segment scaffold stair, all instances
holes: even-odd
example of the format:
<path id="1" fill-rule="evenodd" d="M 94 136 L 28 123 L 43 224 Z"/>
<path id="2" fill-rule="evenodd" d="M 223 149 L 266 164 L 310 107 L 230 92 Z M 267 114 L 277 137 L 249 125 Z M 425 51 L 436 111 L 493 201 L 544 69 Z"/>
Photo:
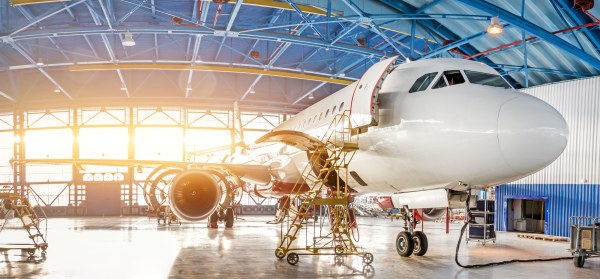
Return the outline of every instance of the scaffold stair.
<path id="1" fill-rule="evenodd" d="M 35 250 L 40 250 L 43 256 L 45 255 L 48 244 L 46 240 L 47 229 L 46 231 L 47 216 L 41 207 L 36 208 L 30 203 L 29 199 L 17 193 L 11 192 L 7 189 L 2 188 L 0 191 L 0 199 L 4 208 L 13 212 L 15 218 L 19 220 L 22 226 L 20 227 L 27 233 L 28 237 L 32 242 L 31 249 L 21 249 L 28 251 L 31 257 Z M 10 245 L 22 245 L 20 244 L 7 244 Z"/>
<path id="2" fill-rule="evenodd" d="M 348 166 L 358 148 L 358 134 L 353 132 L 348 110 L 342 114 L 336 115 L 321 139 L 322 144 L 310 152 L 308 164 L 303 171 L 301 177 L 291 191 L 292 200 L 288 215 L 287 222 L 281 222 L 282 230 L 280 243 L 275 253 L 278 258 L 282 258 L 288 255 L 288 263 L 295 264 L 299 254 L 312 255 L 362 255 L 364 262 L 370 264 L 372 260 L 372 254 L 362 251 L 355 244 L 351 237 L 350 211 L 349 207 L 350 197 L 350 190 L 342 179 L 347 182 L 348 172 Z M 315 226 L 312 237 L 308 235 L 309 213 L 316 205 L 322 210 L 327 209 L 329 222 L 320 222 L 318 230 Z M 302 228 L 306 228 L 306 245 L 299 247 L 295 246 Z M 303 192 L 305 183 L 310 187 L 309 191 Z M 317 220 L 312 224 L 317 227 Z"/>

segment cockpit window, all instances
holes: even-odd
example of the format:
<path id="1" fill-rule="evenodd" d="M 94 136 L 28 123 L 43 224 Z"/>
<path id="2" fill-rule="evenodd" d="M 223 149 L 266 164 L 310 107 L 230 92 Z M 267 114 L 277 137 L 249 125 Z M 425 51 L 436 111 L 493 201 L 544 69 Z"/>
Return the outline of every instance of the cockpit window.
<path id="1" fill-rule="evenodd" d="M 434 73 L 429 73 L 422 76 L 418 78 L 408 92 L 411 93 L 426 90 L 437 74 L 437 72 L 432 72 Z"/>
<path id="2" fill-rule="evenodd" d="M 432 89 L 436 89 L 446 87 L 447 85 L 447 84 L 443 75 L 441 75 L 438 80 L 433 86 Z"/>
<path id="3" fill-rule="evenodd" d="M 451 70 L 449 71 L 445 71 L 439 78 L 432 88 L 432 89 L 436 89 L 463 83 L 466 81 L 459 70 Z"/>
<path id="4" fill-rule="evenodd" d="M 450 86 L 458 84 L 461 84 L 465 82 L 465 80 L 460 71 L 458 70 L 453 70 L 449 71 L 445 71 L 443 74 L 447 81 L 449 85 Z"/>
<path id="5" fill-rule="evenodd" d="M 511 86 L 499 75 L 480 72 L 467 70 L 464 71 L 469 81 L 474 84 L 486 85 L 487 86 L 499 87 L 507 89 L 511 88 Z"/>

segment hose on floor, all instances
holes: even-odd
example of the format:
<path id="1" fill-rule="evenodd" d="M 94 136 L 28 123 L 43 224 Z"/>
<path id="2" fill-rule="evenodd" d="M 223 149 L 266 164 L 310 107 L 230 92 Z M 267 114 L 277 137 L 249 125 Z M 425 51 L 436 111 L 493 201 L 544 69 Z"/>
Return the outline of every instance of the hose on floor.
<path id="1" fill-rule="evenodd" d="M 513 263 L 536 262 L 541 262 L 554 261 L 572 259 L 574 258 L 572 256 L 566 257 L 549 258 L 539 259 L 516 259 L 497 262 L 493 262 L 481 264 L 465 265 L 461 264 L 458 259 L 459 250 L 465 230 L 472 219 L 470 208 L 470 195 L 467 195 L 466 205 L 467 215 L 466 213 L 467 218 L 465 223 L 461 229 L 460 235 L 459 239 L 457 243 L 455 255 L 455 261 L 457 265 L 463 268 L 477 268 L 502 265 Z"/>

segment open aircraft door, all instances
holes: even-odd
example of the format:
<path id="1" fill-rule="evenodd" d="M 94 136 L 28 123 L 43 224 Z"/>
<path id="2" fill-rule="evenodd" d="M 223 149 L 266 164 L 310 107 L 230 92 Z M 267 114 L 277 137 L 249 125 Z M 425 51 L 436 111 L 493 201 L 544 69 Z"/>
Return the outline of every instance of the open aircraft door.
<path id="1" fill-rule="evenodd" d="M 378 103 L 378 95 L 384 80 L 391 71 L 394 63 L 399 56 L 395 56 L 381 61 L 375 64 L 366 71 L 357 83 L 353 93 L 350 107 L 352 124 L 354 128 L 359 128 L 367 126 L 373 126 L 378 125 L 379 118 Z"/>

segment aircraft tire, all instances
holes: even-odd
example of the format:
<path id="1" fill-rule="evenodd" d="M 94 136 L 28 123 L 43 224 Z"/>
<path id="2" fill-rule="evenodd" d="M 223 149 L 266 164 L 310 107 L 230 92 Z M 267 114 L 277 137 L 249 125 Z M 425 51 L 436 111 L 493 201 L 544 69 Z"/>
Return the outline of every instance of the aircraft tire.
<path id="1" fill-rule="evenodd" d="M 581 255 L 577 255 L 573 257 L 573 260 L 574 266 L 579 268 L 584 266 L 585 261 L 585 257 Z"/>
<path id="2" fill-rule="evenodd" d="M 396 244 L 396 248 L 399 255 L 403 257 L 408 257 L 413 253 L 414 247 L 414 241 L 410 233 L 406 231 L 402 231 L 397 235 Z"/>
<path id="3" fill-rule="evenodd" d="M 215 211 L 209 216 L 208 221 L 208 227 L 211 228 L 218 228 L 218 219 L 219 219 L 217 211 Z"/>
<path id="4" fill-rule="evenodd" d="M 229 228 L 233 227 L 234 223 L 234 212 L 233 208 L 227 208 L 225 212 L 225 227 L 228 228 Z"/>
<path id="5" fill-rule="evenodd" d="M 413 234 L 414 247 L 413 254 L 417 256 L 421 256 L 425 255 L 428 249 L 428 241 L 427 237 L 424 232 L 420 231 L 415 231 Z"/>

